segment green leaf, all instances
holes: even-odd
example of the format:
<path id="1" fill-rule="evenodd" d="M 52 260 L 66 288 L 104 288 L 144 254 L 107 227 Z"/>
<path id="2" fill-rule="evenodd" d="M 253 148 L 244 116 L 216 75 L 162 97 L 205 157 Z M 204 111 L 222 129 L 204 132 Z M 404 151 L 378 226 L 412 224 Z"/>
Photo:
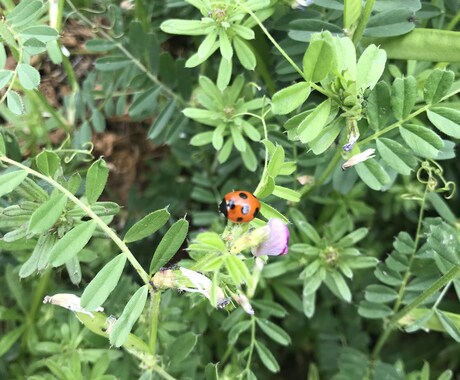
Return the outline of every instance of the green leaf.
<path id="1" fill-rule="evenodd" d="M 454 79 L 454 75 L 453 71 L 447 70 L 434 69 L 430 74 L 427 79 L 425 83 L 424 90 L 424 98 L 427 103 L 438 103 L 447 93 L 451 87 L 453 83 Z"/>
<path id="2" fill-rule="evenodd" d="M 357 21 L 361 14 L 362 4 L 361 0 L 345 0 L 344 5 L 344 17 L 343 15 L 344 23 L 344 28 L 350 30 Z"/>
<path id="3" fill-rule="evenodd" d="M 273 355 L 266 346 L 259 341 L 255 341 L 255 346 L 258 354 L 262 362 L 265 366 L 269 370 L 274 373 L 279 372 L 280 368 L 278 363 Z"/>
<path id="4" fill-rule="evenodd" d="M 224 133 L 226 128 L 226 124 L 221 124 L 213 131 L 212 136 L 212 144 L 214 148 L 214 149 L 219 150 L 222 148 L 224 141 Z"/>
<path id="5" fill-rule="evenodd" d="M 370 127 L 375 130 L 379 130 L 385 127 L 388 120 L 391 115 L 391 103 L 390 86 L 386 82 L 382 81 L 377 83 L 377 84 L 371 92 L 368 98 L 368 101 L 366 109 L 366 114 Z"/>
<path id="6" fill-rule="evenodd" d="M 38 70 L 27 64 L 20 63 L 17 67 L 17 70 L 20 83 L 25 89 L 30 90 L 35 89 L 40 83 L 40 75 Z"/>
<path id="7" fill-rule="evenodd" d="M 376 303 L 385 303 L 390 302 L 396 300 L 398 296 L 397 292 L 393 289 L 387 286 L 378 284 L 373 284 L 366 287 L 365 294 L 365 300 Z"/>
<path id="8" fill-rule="evenodd" d="M 132 64 L 132 60 L 125 56 L 109 56 L 96 59 L 95 64 L 96 69 L 103 72 L 108 72 L 113 71 L 120 70 Z"/>
<path id="9" fill-rule="evenodd" d="M 200 45 L 197 52 L 199 57 L 202 58 L 206 57 L 210 55 L 215 43 L 217 39 L 218 33 L 217 28 L 207 35 Z"/>
<path id="10" fill-rule="evenodd" d="M 330 124 L 327 127 L 323 128 L 317 137 L 309 143 L 310 147 L 315 155 L 318 155 L 324 152 L 330 147 L 337 137 L 344 126 L 345 122 L 345 118 L 338 118 Z"/>
<path id="11" fill-rule="evenodd" d="M 5 334 L 1 334 L 3 335 L 1 339 L 0 340 L 0 357 L 1 357 L 7 353 L 16 341 L 18 341 L 27 328 L 27 324 L 22 324 L 22 325 L 12 330 Z"/>
<path id="12" fill-rule="evenodd" d="M 49 229 L 57 222 L 61 215 L 67 203 L 67 197 L 64 193 L 55 193 L 51 196 L 49 200 L 44 203 L 34 211 L 31 217 L 29 222 L 28 231 L 37 234 L 41 234 Z"/>
<path id="13" fill-rule="evenodd" d="M 277 218 L 283 220 L 283 222 L 288 223 L 289 223 L 288 219 L 277 210 L 271 206 L 264 202 L 260 201 L 261 204 L 261 208 L 260 213 L 268 220 L 272 218 Z"/>
<path id="14" fill-rule="evenodd" d="M 428 118 L 435 127 L 439 130 L 447 135 L 455 138 L 460 140 L 460 110 L 452 108 L 444 107 L 436 107 L 427 111 Z"/>
<path id="15" fill-rule="evenodd" d="M 318 39 L 311 42 L 303 58 L 303 71 L 305 80 L 315 83 L 320 81 L 325 78 L 332 68 L 335 59 L 334 52 L 334 47 L 329 42 L 324 39 Z"/>
<path id="16" fill-rule="evenodd" d="M 2 133 L 0 133 L 0 156 L 5 156 L 6 154 L 6 147 L 4 138 Z"/>
<path id="17" fill-rule="evenodd" d="M 9 82 L 13 74 L 13 71 L 9 70 L 0 69 L 0 89 L 1 89 L 6 86 Z"/>
<path id="18" fill-rule="evenodd" d="M 105 187 L 108 177 L 109 171 L 105 161 L 101 158 L 92 164 L 88 170 L 86 180 L 86 184 L 85 191 L 87 200 L 90 205 L 96 202 L 102 193 Z"/>
<path id="19" fill-rule="evenodd" d="M 184 241 L 187 235 L 189 223 L 185 219 L 181 219 L 172 225 L 163 237 L 161 241 L 154 252 L 150 266 L 150 274 L 155 273 L 171 259 L 179 249 Z"/>
<path id="20" fill-rule="evenodd" d="M 373 159 L 369 159 L 354 166 L 358 175 L 367 186 L 374 190 L 382 190 L 391 180 L 389 176 L 385 170 Z"/>
<path id="21" fill-rule="evenodd" d="M 232 73 L 232 60 L 228 60 L 223 57 L 222 56 L 220 63 L 218 71 L 217 81 L 217 85 L 218 89 L 222 91 L 226 89 L 230 81 Z"/>
<path id="22" fill-rule="evenodd" d="M 299 137 L 302 143 L 307 143 L 313 141 L 320 134 L 327 122 L 331 108 L 331 103 L 330 99 L 327 99 L 314 109 L 298 126 L 297 131 Z"/>
<path id="23" fill-rule="evenodd" d="M 219 380 L 218 369 L 218 364 L 217 364 L 210 363 L 206 365 L 205 370 L 205 380 Z"/>
<path id="24" fill-rule="evenodd" d="M 412 76 L 404 78 L 396 78 L 393 84 L 392 89 L 391 103 L 393 108 L 393 112 L 396 119 L 401 120 L 407 118 L 411 112 L 414 106 L 416 101 L 417 91 L 417 84 L 416 79 Z"/>
<path id="25" fill-rule="evenodd" d="M 282 115 L 288 114 L 303 104 L 310 94 L 311 90 L 309 83 L 305 82 L 300 82 L 293 85 L 287 87 L 277 92 L 273 95 L 272 104 L 272 113 Z"/>
<path id="26" fill-rule="evenodd" d="M 275 186 L 275 182 L 273 178 L 269 175 L 265 175 L 267 176 L 264 176 L 261 183 L 258 187 L 254 193 L 255 196 L 261 199 L 265 198 L 272 194 Z"/>
<path id="27" fill-rule="evenodd" d="M 123 345 L 128 338 L 130 332 L 134 324 L 141 314 L 145 306 L 147 300 L 148 290 L 145 285 L 138 289 L 128 302 L 123 310 L 123 312 L 114 325 L 110 334 L 110 344 L 119 347 Z"/>
<path id="28" fill-rule="evenodd" d="M 30 55 L 35 55 L 40 54 L 46 51 L 48 45 L 34 38 L 30 38 L 30 39 L 26 41 L 23 45 L 24 50 Z M 57 41 L 53 41 L 49 43 L 48 44 L 55 43 Z"/>
<path id="29" fill-rule="evenodd" d="M 50 253 L 50 261 L 54 267 L 56 267 L 63 264 L 79 253 L 86 245 L 92 236 L 96 228 L 97 224 L 95 221 L 87 221 L 79 224 L 63 236 L 54 246 Z"/>
<path id="30" fill-rule="evenodd" d="M 160 26 L 160 28 L 163 32 L 171 34 L 186 35 L 196 36 L 197 35 L 206 35 L 212 32 L 216 28 L 214 23 L 209 24 L 203 22 L 199 20 L 188 20 L 174 19 L 170 19 L 163 22 Z"/>
<path id="31" fill-rule="evenodd" d="M 242 38 L 246 40 L 250 40 L 255 38 L 255 35 L 252 29 L 249 28 L 242 25 L 236 24 L 232 24 L 231 29 L 235 32 L 237 36 L 236 37 L 240 36 Z"/>
<path id="32" fill-rule="evenodd" d="M 292 202 L 299 202 L 301 197 L 300 193 L 292 189 L 277 185 L 276 184 L 273 191 L 273 195 L 274 195 L 280 198 L 285 199 Z"/>
<path id="33" fill-rule="evenodd" d="M 456 342 L 460 343 L 460 330 L 459 326 L 456 325 L 453 320 L 450 319 L 447 313 L 445 313 L 441 310 L 435 309 L 435 313 L 445 330 Z"/>
<path id="34" fill-rule="evenodd" d="M 150 127 L 147 133 L 147 137 L 152 140 L 158 136 L 159 136 L 162 131 L 167 127 L 171 119 L 174 115 L 176 110 L 176 99 L 171 99 L 166 106 L 162 109 L 160 113 Z"/>
<path id="35" fill-rule="evenodd" d="M 277 145 L 274 152 L 271 155 L 267 168 L 267 171 L 269 175 L 273 178 L 275 178 L 279 173 L 283 165 L 285 157 L 285 153 L 283 147 L 279 145 Z"/>
<path id="36" fill-rule="evenodd" d="M 251 48 L 248 42 L 242 39 L 237 36 L 233 37 L 233 45 L 238 59 L 244 68 L 248 70 L 254 70 L 257 62 L 256 57 Z"/>
<path id="37" fill-rule="evenodd" d="M 56 40 L 58 36 L 58 32 L 54 29 L 48 26 L 44 25 L 37 26 L 32 26 L 22 31 L 21 35 L 24 41 L 26 41 L 31 38 L 35 38 L 45 44 L 51 41 Z"/>
<path id="38" fill-rule="evenodd" d="M 166 351 L 166 355 L 170 357 L 173 362 L 179 363 L 185 360 L 190 354 L 194 348 L 198 340 L 197 335 L 192 332 L 186 332 L 175 339 L 168 347 Z"/>
<path id="39" fill-rule="evenodd" d="M 261 138 L 260 132 L 250 123 L 244 120 L 242 120 L 242 124 L 243 131 L 246 135 L 246 136 L 252 140 L 252 141 L 259 142 Z"/>
<path id="40" fill-rule="evenodd" d="M 291 339 L 289 335 L 282 328 L 275 324 L 267 320 L 258 318 L 256 320 L 257 324 L 266 335 L 276 342 L 284 346 L 291 344 Z"/>
<path id="41" fill-rule="evenodd" d="M 414 15 L 413 11 L 407 8 L 400 8 L 384 11 L 376 14 L 370 17 L 363 35 L 373 37 L 393 37 L 408 33 L 415 28 L 415 23 L 407 20 Z"/>
<path id="42" fill-rule="evenodd" d="M 123 240 L 127 243 L 140 240 L 154 233 L 164 226 L 168 220 L 170 216 L 170 214 L 166 208 L 164 208 L 151 213 L 147 215 L 131 227 L 127 232 Z"/>
<path id="43" fill-rule="evenodd" d="M 27 261 L 21 266 L 19 273 L 19 278 L 25 278 L 43 269 L 43 265 L 40 265 L 40 263 L 44 258 L 52 247 L 55 241 L 51 234 L 47 234 L 45 235 L 41 235 L 38 240 L 31 255 Z"/>
<path id="44" fill-rule="evenodd" d="M 9 22 L 14 28 L 28 24 L 38 19 L 41 13 L 41 10 L 43 6 L 43 2 L 36 0 L 38 1 L 23 1 L 18 4 L 11 12 L 9 12 L 6 18 Z"/>
<path id="45" fill-rule="evenodd" d="M 7 59 L 6 51 L 4 46 L 1 42 L 0 45 L 0 72 L 4 71 L 2 70 L 5 66 Z M 3 87 L 2 85 L 0 88 Z"/>
<path id="46" fill-rule="evenodd" d="M 340 297 L 347 302 L 351 302 L 352 298 L 351 292 L 344 278 L 340 273 L 336 271 L 331 271 L 325 279 L 325 283 L 332 292 Z"/>
<path id="47" fill-rule="evenodd" d="M 245 140 L 239 128 L 235 125 L 231 125 L 230 128 L 231 133 L 235 147 L 241 152 L 245 152 L 246 150 L 247 145 Z"/>
<path id="48" fill-rule="evenodd" d="M 374 45 L 369 45 L 364 51 L 358 61 L 357 65 L 357 69 L 356 88 L 358 92 L 362 91 L 367 88 L 373 89 L 376 84 L 381 76 L 385 68 L 386 60 L 386 54 L 385 50 L 381 49 Z"/>
<path id="49" fill-rule="evenodd" d="M 456 265 L 460 265 L 460 243 L 458 239 L 458 234 L 453 227 L 452 227 L 444 223 L 440 225 L 430 226 L 430 234 L 428 238 L 428 244 L 437 254 L 450 263 Z"/>
<path id="50" fill-rule="evenodd" d="M 113 49 L 116 48 L 116 42 L 108 40 L 102 39 L 93 39 L 91 40 L 90 40 L 85 43 L 85 47 L 88 51 L 93 52 L 100 53 L 108 51 Z"/>
<path id="51" fill-rule="evenodd" d="M 7 94 L 7 105 L 9 110 L 13 113 L 17 115 L 23 115 L 25 111 L 24 104 L 20 96 L 16 91 L 10 90 Z"/>
<path id="52" fill-rule="evenodd" d="M 54 152 L 45 150 L 36 156 L 36 163 L 37 167 L 41 173 L 49 177 L 53 177 L 56 172 L 60 166 L 60 157 Z"/>
<path id="53" fill-rule="evenodd" d="M 385 138 L 381 138 L 376 141 L 377 148 L 380 155 L 385 162 L 393 169 L 397 172 L 404 175 L 408 175 L 412 172 L 412 168 L 416 166 L 417 162 L 415 158 L 404 146 L 393 140 Z"/>
<path id="54" fill-rule="evenodd" d="M 3 174 L 0 177 L 0 197 L 13 191 L 16 187 L 20 185 L 27 176 L 27 172 L 23 170 L 18 170 Z"/>
<path id="55" fill-rule="evenodd" d="M 434 192 L 429 192 L 427 195 L 427 199 L 431 204 L 434 209 L 444 220 L 453 225 L 457 224 L 457 219 L 454 213 L 452 212 L 447 203 L 438 193 Z"/>
<path id="56" fill-rule="evenodd" d="M 86 287 L 81 297 L 81 306 L 91 311 L 95 310 L 103 304 L 118 284 L 126 262 L 126 256 L 123 254 L 119 254 L 105 265 L 96 275 Z"/>
<path id="57" fill-rule="evenodd" d="M 384 304 L 380 303 L 375 303 L 364 300 L 359 303 L 358 314 L 363 317 L 370 319 L 381 319 L 389 316 L 393 313 L 392 309 L 388 306 Z"/>
<path id="58" fill-rule="evenodd" d="M 233 55 L 233 49 L 229 38 L 225 29 L 224 28 L 220 28 L 219 33 L 219 41 L 221 56 L 227 60 L 231 60 Z"/>
<path id="59" fill-rule="evenodd" d="M 225 264 L 229 274 L 232 279 L 235 283 L 237 285 L 245 283 L 250 285 L 251 281 L 251 275 L 248 269 L 244 263 L 239 258 L 234 255 L 228 255 L 225 260 Z"/>
<path id="60" fill-rule="evenodd" d="M 429 129 L 423 126 L 411 124 L 406 124 L 399 128 L 402 137 L 406 143 L 416 154 L 426 158 L 435 158 L 440 150 L 443 146 L 443 141 L 436 133 Z"/>
<path id="61" fill-rule="evenodd" d="M 240 152 L 241 157 L 245 166 L 248 170 L 253 172 L 257 169 L 258 161 L 258 160 L 249 144 L 247 144 L 245 152 Z"/>

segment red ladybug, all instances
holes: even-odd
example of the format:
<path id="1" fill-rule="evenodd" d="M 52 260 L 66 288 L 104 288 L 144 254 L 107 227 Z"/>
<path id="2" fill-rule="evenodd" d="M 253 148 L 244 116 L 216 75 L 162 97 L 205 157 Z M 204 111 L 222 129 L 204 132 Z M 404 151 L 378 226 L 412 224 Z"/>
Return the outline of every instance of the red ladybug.
<path id="1" fill-rule="evenodd" d="M 219 211 L 230 221 L 238 223 L 247 223 L 254 219 L 258 214 L 260 210 L 260 202 L 254 195 L 247 191 L 238 190 L 226 194 L 219 206 Z"/>

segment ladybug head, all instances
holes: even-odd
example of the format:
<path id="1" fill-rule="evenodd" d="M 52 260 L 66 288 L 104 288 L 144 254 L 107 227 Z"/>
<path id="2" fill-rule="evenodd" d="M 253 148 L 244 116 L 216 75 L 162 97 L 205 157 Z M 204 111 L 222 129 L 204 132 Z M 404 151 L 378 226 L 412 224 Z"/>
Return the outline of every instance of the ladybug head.
<path id="1" fill-rule="evenodd" d="M 227 203 L 225 199 L 223 199 L 219 206 L 219 211 L 226 217 L 228 217 L 228 208 Z"/>

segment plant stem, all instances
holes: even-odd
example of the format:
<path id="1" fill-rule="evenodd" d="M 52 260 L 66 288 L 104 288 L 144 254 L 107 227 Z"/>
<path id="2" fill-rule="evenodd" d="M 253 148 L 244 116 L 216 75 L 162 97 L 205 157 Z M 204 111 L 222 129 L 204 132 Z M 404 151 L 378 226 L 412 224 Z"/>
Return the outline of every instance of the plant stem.
<path id="1" fill-rule="evenodd" d="M 353 34 L 352 41 L 356 47 L 359 43 L 362 37 L 364 31 L 367 24 L 373 8 L 374 6 L 375 0 L 366 0 L 366 2 L 363 10 L 362 11 L 361 16 L 359 19 L 356 29 Z"/>
<path id="2" fill-rule="evenodd" d="M 251 340 L 249 349 L 249 353 L 247 362 L 245 370 L 248 371 L 250 368 L 251 363 L 254 350 L 255 342 L 255 317 L 253 314 L 251 317 Z"/>
<path id="3" fill-rule="evenodd" d="M 376 139 L 382 135 L 389 132 L 395 128 L 400 126 L 406 122 L 414 118 L 418 115 L 430 109 L 434 105 L 430 103 L 413 112 L 404 119 L 397 121 L 394 123 L 373 134 L 372 135 L 357 143 L 357 146 L 360 146 L 369 142 Z M 459 93 L 460 93 L 460 88 L 443 97 L 438 103 L 440 103 L 449 98 Z"/>
<path id="4" fill-rule="evenodd" d="M 151 354 L 155 356 L 156 346 L 157 334 L 158 330 L 159 312 L 161 298 L 161 294 L 158 290 L 151 296 L 151 324 L 149 344 Z"/>
<path id="5" fill-rule="evenodd" d="M 333 99 L 339 102 L 338 97 L 334 94 L 315 84 L 306 79 L 303 72 L 299 67 L 284 50 L 276 41 L 265 27 L 263 24 L 251 9 L 239 1 L 236 1 L 257 23 L 261 29 L 270 41 L 276 48 L 281 54 L 291 65 L 299 74 L 305 81 L 309 83 L 312 88 L 328 97 Z"/>
<path id="6" fill-rule="evenodd" d="M 153 371 L 155 372 L 159 375 L 165 379 L 170 380 L 175 380 L 177 379 L 167 373 L 164 369 L 156 365 L 153 367 Z"/>
<path id="7" fill-rule="evenodd" d="M 5 156 L 1 156 L 0 160 L 24 170 L 28 173 L 34 176 L 42 179 L 63 193 L 73 202 L 79 207 L 86 212 L 86 214 L 94 220 L 98 225 L 115 243 L 120 249 L 137 272 L 145 284 L 149 287 L 150 278 L 147 272 L 142 267 L 127 246 L 111 228 L 97 215 L 93 211 L 90 207 L 86 205 L 60 184 L 50 177 L 44 175 L 28 167 Z"/>

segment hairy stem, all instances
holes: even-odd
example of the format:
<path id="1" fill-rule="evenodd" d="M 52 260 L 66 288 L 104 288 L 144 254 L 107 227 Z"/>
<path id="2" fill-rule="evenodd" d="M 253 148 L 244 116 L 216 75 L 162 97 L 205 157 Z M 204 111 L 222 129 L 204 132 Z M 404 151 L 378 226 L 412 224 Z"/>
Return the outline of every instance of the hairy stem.
<path id="1" fill-rule="evenodd" d="M 155 355 L 156 348 L 156 344 L 158 329 L 159 315 L 159 311 L 161 299 L 161 293 L 158 291 L 152 295 L 151 302 L 151 310 L 150 333 L 149 344 L 151 355 Z"/>
<path id="2" fill-rule="evenodd" d="M 367 24 L 373 8 L 374 6 L 375 0 L 366 0 L 365 4 L 358 22 L 358 24 L 354 33 L 353 34 L 352 41 L 356 47 L 359 43 L 362 37 L 364 31 Z"/>
<path id="3" fill-rule="evenodd" d="M 255 340 L 256 342 L 255 336 L 255 332 L 256 328 L 255 323 L 255 317 L 253 314 L 251 317 L 251 340 L 249 350 L 248 361 L 247 359 L 246 369 L 244 370 L 248 371 L 250 368 L 253 354 L 255 346 Z"/>
<path id="4" fill-rule="evenodd" d="M 120 249 L 137 272 L 145 284 L 149 286 L 150 278 L 147 272 L 145 271 L 124 242 L 120 238 L 99 216 L 95 214 L 91 208 L 76 197 L 64 187 L 53 179 L 38 172 L 28 167 L 5 156 L 1 156 L 0 161 L 4 162 L 24 170 L 28 173 L 45 181 L 63 193 L 73 202 L 79 207 L 86 212 L 86 214 L 94 220 L 98 225 L 114 242 Z"/>

